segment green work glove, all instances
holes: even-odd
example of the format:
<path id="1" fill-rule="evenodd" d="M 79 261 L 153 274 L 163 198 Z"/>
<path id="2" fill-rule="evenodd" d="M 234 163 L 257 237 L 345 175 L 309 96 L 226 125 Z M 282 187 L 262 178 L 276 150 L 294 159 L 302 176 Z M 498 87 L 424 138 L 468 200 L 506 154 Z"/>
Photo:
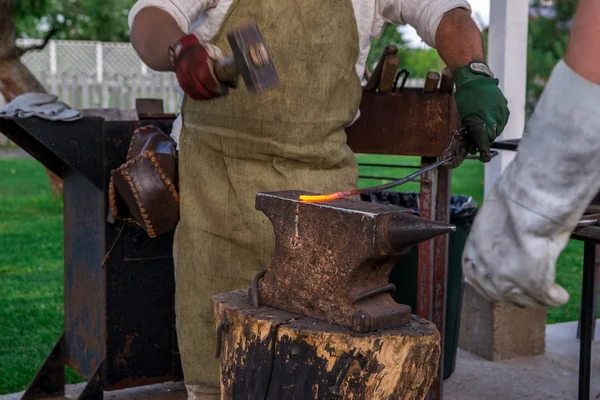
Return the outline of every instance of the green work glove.
<path id="1" fill-rule="evenodd" d="M 474 63 L 471 65 L 483 67 L 481 68 L 465 66 L 455 72 L 456 93 L 455 97 L 458 113 L 462 124 L 473 137 L 482 162 L 489 162 L 491 158 L 491 145 L 504 129 L 508 121 L 509 116 L 508 101 L 498 87 L 498 79 L 493 78 L 484 71 L 474 72 L 479 69 L 488 68 L 483 64 Z"/>

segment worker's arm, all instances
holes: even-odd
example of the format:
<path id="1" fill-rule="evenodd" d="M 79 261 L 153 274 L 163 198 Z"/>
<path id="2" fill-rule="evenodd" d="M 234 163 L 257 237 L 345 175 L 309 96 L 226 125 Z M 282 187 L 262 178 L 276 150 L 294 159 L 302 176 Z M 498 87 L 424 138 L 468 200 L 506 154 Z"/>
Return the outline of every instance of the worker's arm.
<path id="1" fill-rule="evenodd" d="M 440 56 L 453 73 L 471 62 L 485 62 L 485 55 L 482 37 L 479 29 L 471 17 L 470 9 L 458 8 L 445 13 L 440 22 L 436 34 L 435 47 Z"/>
<path id="2" fill-rule="evenodd" d="M 509 301 L 522 306 L 546 307 L 565 304 L 569 299 L 568 293 L 555 282 L 557 258 L 563 250 L 585 209 L 600 190 L 600 111 L 597 106 L 600 102 L 600 27 L 597 23 L 600 18 L 600 3 L 595 0 L 580 0 L 565 58 L 554 69 L 526 129 L 514 161 L 508 166 L 484 202 L 474 222 L 463 253 L 463 270 L 466 278 L 477 291 L 488 298 L 499 301 Z"/>
<path id="3" fill-rule="evenodd" d="M 440 56 L 455 75 L 456 89 L 455 98 L 458 112 L 462 122 L 474 139 L 480 154 L 480 160 L 486 162 L 491 161 L 491 145 L 494 141 L 503 131 L 508 121 L 509 115 L 508 103 L 498 86 L 499 81 L 491 76 L 480 73 L 475 67 L 480 66 L 486 67 L 483 43 L 480 31 L 472 19 L 468 10 L 459 8 L 446 13 L 441 20 L 436 33 L 436 48 Z"/>
<path id="4" fill-rule="evenodd" d="M 136 16 L 133 22 L 130 37 L 132 45 L 144 63 L 152 69 L 159 71 L 171 71 L 172 67 L 169 61 L 169 47 L 185 35 L 185 33 L 180 27 L 172 16 L 164 10 L 156 7 L 145 7 Z"/>
<path id="5" fill-rule="evenodd" d="M 600 17 L 600 2 L 593 0 L 580 0 L 578 6 L 565 56 L 565 62 L 578 74 L 585 79 L 600 85 L 600 55 L 598 41 L 600 37 L 600 24 L 598 24 Z"/>
<path id="6" fill-rule="evenodd" d="M 186 34 L 194 18 L 219 1 L 215 0 L 140 0 L 135 4 L 130 13 L 129 23 L 131 28 L 130 38 L 134 48 L 144 63 L 154 70 L 163 71 L 172 70 L 176 73 L 179 85 L 186 94 L 196 100 L 212 98 L 223 93 L 223 87 L 216 78 L 213 67 L 214 61 L 223 56 L 218 49 L 206 43 L 200 43 L 197 37 L 192 34 Z"/>
<path id="7" fill-rule="evenodd" d="M 481 161 L 487 162 L 491 161 L 491 144 L 503 131 L 508 121 L 509 113 L 507 100 L 498 87 L 498 81 L 484 63 L 485 57 L 481 33 L 471 17 L 470 4 L 464 0 L 381 0 L 384 12 L 393 23 L 407 23 L 414 27 L 426 43 L 436 49 L 443 60 L 454 74 L 456 85 L 455 98 L 460 119 L 474 139 Z"/>

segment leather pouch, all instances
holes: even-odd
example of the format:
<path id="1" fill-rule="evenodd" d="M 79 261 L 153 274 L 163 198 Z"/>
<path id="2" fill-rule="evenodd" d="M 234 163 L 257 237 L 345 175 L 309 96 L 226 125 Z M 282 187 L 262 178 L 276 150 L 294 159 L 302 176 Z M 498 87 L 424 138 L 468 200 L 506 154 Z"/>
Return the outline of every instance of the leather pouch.
<path id="1" fill-rule="evenodd" d="M 149 236 L 153 238 L 174 230 L 179 220 L 179 203 L 177 171 L 177 154 L 173 140 L 156 126 L 148 125 L 137 129 L 133 134 L 127 156 L 127 161 L 117 169 L 111 171 L 111 178 L 109 186 L 109 200 L 110 212 L 113 219 L 126 219 L 127 210 L 134 221 L 146 231 Z"/>

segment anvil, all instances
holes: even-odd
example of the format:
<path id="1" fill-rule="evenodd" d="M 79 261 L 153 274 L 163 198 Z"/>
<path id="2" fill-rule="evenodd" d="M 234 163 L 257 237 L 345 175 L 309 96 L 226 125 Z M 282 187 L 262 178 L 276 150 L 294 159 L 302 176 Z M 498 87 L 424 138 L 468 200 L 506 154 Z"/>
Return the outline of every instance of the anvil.
<path id="1" fill-rule="evenodd" d="M 275 250 L 271 265 L 259 282 L 250 289 L 250 294 L 260 304 L 322 320 L 349 328 L 356 332 L 366 332 L 396 327 L 407 323 L 411 316 L 410 306 L 396 303 L 392 297 L 395 286 L 388 283 L 389 275 L 395 263 L 415 245 L 441 235 L 456 230 L 454 226 L 412 216 L 412 210 L 396 206 L 380 205 L 356 200 L 342 199 L 321 203 L 310 203 L 299 200 L 300 195 L 312 193 L 296 191 L 286 191 L 273 193 L 258 193 L 256 197 L 256 208 L 264 213 L 271 221 L 275 235 Z"/>

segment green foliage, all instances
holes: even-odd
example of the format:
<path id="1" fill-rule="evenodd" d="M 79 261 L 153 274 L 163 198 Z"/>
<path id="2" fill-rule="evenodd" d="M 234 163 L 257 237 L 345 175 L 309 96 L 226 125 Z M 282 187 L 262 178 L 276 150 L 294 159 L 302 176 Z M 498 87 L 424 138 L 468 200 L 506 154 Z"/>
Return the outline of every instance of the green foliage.
<path id="1" fill-rule="evenodd" d="M 569 23 L 574 15 L 577 4 L 577 0 L 562 0 L 555 2 L 554 6 L 555 14 L 552 18 L 541 16 L 530 19 L 529 25 L 528 46 L 528 64 L 527 89 L 528 95 L 527 110 L 528 114 L 532 113 L 536 103 L 542 92 L 545 84 L 552 70 L 558 61 L 564 57 L 569 37 Z M 540 7 L 533 6 L 539 9 Z"/>
<path id="2" fill-rule="evenodd" d="M 575 13 L 578 0 L 562 0 L 554 2 L 554 14 L 539 12 L 537 16 L 530 18 L 528 26 L 527 83 L 527 96 L 526 109 L 528 117 L 532 113 L 538 100 L 553 69 L 559 60 L 564 57 L 570 34 L 570 23 Z M 488 49 L 488 40 L 489 32 L 487 28 L 482 32 L 486 53 Z M 543 11 L 543 7 L 535 2 L 531 6 L 533 10 Z"/>
<path id="3" fill-rule="evenodd" d="M 13 13 L 18 37 L 43 38 L 51 28 L 58 29 L 53 38 L 58 39 L 81 40 L 93 40 L 119 42 L 128 41 L 129 30 L 127 23 L 127 15 L 135 0 L 35 0 L 18 0 L 13 2 Z"/>
<path id="4" fill-rule="evenodd" d="M 372 72 L 378 61 L 381 54 L 386 46 L 393 44 L 398 47 L 398 55 L 400 59 L 400 67 L 409 70 L 411 74 L 411 78 L 420 79 L 424 78 L 429 71 L 434 71 L 441 72 L 445 65 L 435 49 L 418 49 L 408 48 L 399 31 L 397 25 L 388 24 L 380 38 L 374 40 L 367 60 L 367 64 Z"/>

